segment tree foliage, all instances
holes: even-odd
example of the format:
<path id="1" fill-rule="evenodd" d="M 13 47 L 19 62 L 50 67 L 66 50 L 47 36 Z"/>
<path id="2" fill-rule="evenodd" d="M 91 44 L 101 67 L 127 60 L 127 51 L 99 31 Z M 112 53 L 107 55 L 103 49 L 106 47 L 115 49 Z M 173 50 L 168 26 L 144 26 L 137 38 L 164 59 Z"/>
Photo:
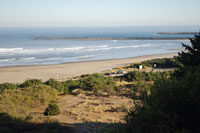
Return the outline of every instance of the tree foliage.
<path id="1" fill-rule="evenodd" d="M 158 132 L 167 133 L 172 132 L 183 133 L 196 132 L 200 132 L 199 126 L 200 124 L 200 52 L 199 54 L 200 48 L 200 34 L 199 34 L 194 36 L 196 37 L 190 40 L 192 44 L 191 46 L 183 44 L 187 51 L 188 52 L 183 52 L 179 53 L 179 58 L 178 56 L 179 61 L 184 65 L 179 68 L 179 71 L 176 71 L 174 76 L 169 79 L 165 78 L 161 78 L 155 82 L 151 90 L 150 96 L 145 94 L 141 104 L 135 107 L 137 108 L 129 113 L 126 118 L 127 125 L 126 132 L 147 133 L 145 132 L 152 133 Z"/>
<path id="2" fill-rule="evenodd" d="M 179 52 L 178 60 L 185 66 L 191 66 L 200 65 L 200 33 L 197 34 L 193 37 L 195 38 L 190 38 L 191 46 L 186 44 L 182 44 L 182 45 L 185 49 L 186 51 L 184 52 L 183 50 L 180 54 Z"/>

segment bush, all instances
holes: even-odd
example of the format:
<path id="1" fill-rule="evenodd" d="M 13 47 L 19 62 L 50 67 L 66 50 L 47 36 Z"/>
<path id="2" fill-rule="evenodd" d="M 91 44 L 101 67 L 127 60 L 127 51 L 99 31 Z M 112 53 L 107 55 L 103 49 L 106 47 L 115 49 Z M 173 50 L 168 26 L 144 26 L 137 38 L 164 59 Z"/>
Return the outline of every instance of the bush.
<path id="1" fill-rule="evenodd" d="M 69 90 L 66 86 L 63 91 L 64 96 L 65 95 L 69 93 Z"/>
<path id="2" fill-rule="evenodd" d="M 135 63 L 130 65 L 129 67 L 132 68 L 139 68 L 139 65 L 143 65 L 144 69 L 146 67 L 153 67 L 155 63 L 156 65 L 156 67 L 159 68 L 176 68 L 180 66 L 181 64 L 177 59 L 176 57 L 172 58 L 168 58 L 160 59 L 155 59 L 144 61 L 140 63 Z"/>
<path id="3" fill-rule="evenodd" d="M 126 95 L 133 98 L 134 99 L 139 99 L 137 98 L 141 99 L 143 98 L 143 94 L 147 92 L 149 94 L 150 94 L 150 90 L 152 86 L 152 83 L 148 83 L 144 81 L 140 81 L 132 84 L 127 84 L 125 87 L 129 90 L 126 90 Z"/>
<path id="4" fill-rule="evenodd" d="M 99 91 L 100 90 L 107 91 L 114 90 L 115 84 L 116 84 L 113 78 L 107 77 L 105 77 L 101 74 L 96 73 L 89 76 L 89 77 L 82 82 L 83 83 L 82 87 L 87 90 Z"/>
<path id="5" fill-rule="evenodd" d="M 60 114 L 60 110 L 57 104 L 52 103 L 50 104 L 49 104 L 44 113 L 44 115 L 49 116 L 47 115 L 51 116 L 58 115 Z"/>
<path id="6" fill-rule="evenodd" d="M 128 67 L 133 68 L 139 68 L 139 65 L 141 64 L 136 63 L 138 64 L 135 63 L 133 64 L 132 64 Z"/>
<path id="7" fill-rule="evenodd" d="M 65 88 L 69 90 L 67 91 L 73 92 L 71 91 L 77 88 L 81 88 L 81 84 L 80 86 L 81 82 L 81 80 L 69 80 L 64 83 L 65 84 Z"/>
<path id="8" fill-rule="evenodd" d="M 33 86 L 42 84 L 43 82 L 41 80 L 37 79 L 29 79 L 27 80 L 22 84 L 20 86 L 25 88 Z"/>
<path id="9" fill-rule="evenodd" d="M 96 73 L 91 75 L 86 75 L 89 77 L 83 77 L 86 79 L 74 80 L 69 80 L 64 83 L 66 90 L 65 89 L 66 93 L 68 91 L 72 92 L 74 89 L 81 88 L 86 90 L 97 91 L 101 90 L 105 91 L 109 91 L 113 90 L 116 84 L 113 78 L 107 77 L 105 77 L 101 74 Z"/>
<path id="10" fill-rule="evenodd" d="M 158 59 L 148 60 L 141 63 L 142 65 L 150 67 L 153 67 L 154 64 L 156 64 L 156 67 L 159 68 L 175 68 L 179 67 L 180 64 L 179 63 L 176 58 L 166 58 L 162 59 Z"/>
<path id="11" fill-rule="evenodd" d="M 165 72 L 144 72 L 136 71 L 133 71 L 129 72 L 121 77 L 119 77 L 129 82 L 134 81 L 155 81 L 162 78 L 170 78 L 173 73 L 173 71 Z"/>
<path id="12" fill-rule="evenodd" d="M 13 90 L 17 88 L 18 87 L 14 84 L 8 83 L 2 83 L 4 84 L 0 84 L 0 93 L 2 93 L 6 90 Z"/>
<path id="13" fill-rule="evenodd" d="M 58 81 L 54 79 L 50 78 L 49 80 L 45 82 L 45 84 L 51 86 L 53 88 L 57 89 L 59 92 L 64 91 L 65 87 L 64 83 Z"/>
<path id="14" fill-rule="evenodd" d="M 132 72 L 128 72 L 128 73 L 124 75 L 125 80 L 128 81 L 134 81 L 145 80 L 145 72 L 133 71 Z"/>

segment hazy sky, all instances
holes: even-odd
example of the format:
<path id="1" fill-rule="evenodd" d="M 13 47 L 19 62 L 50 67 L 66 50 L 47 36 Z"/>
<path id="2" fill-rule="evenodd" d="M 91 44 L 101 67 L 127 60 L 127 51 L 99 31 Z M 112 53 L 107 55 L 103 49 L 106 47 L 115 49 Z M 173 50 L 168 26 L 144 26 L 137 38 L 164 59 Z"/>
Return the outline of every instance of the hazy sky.
<path id="1" fill-rule="evenodd" d="M 200 26 L 200 0 L 0 0 L 0 27 L 56 27 L 87 26 L 85 27 L 92 26 L 157 26 L 155 25 L 163 26 L 167 26 L 178 25 L 182 26 L 189 25 L 193 25 Z"/>

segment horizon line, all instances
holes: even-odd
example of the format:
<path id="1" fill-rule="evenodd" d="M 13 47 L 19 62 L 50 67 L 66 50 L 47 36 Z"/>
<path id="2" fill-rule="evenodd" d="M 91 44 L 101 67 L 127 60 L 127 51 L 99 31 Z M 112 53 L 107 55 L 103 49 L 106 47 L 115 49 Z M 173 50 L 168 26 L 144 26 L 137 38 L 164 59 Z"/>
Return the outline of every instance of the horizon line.
<path id="1" fill-rule="evenodd" d="M 0 29 L 24 29 L 39 28 L 123 28 L 130 27 L 134 28 L 139 27 L 200 27 L 200 25 L 131 25 L 133 26 L 129 25 L 131 26 L 34 26 L 18 27 L 0 27 Z"/>

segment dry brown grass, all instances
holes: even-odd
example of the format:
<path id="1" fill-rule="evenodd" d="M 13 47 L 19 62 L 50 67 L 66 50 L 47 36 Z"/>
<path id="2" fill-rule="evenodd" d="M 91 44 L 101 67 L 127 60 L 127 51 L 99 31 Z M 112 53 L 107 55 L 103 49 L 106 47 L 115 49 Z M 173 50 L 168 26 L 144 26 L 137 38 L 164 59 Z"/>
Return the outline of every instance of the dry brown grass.
<path id="1" fill-rule="evenodd" d="M 54 89 L 48 86 L 42 85 L 38 86 L 36 86 L 27 88 L 23 90 L 21 89 L 12 90 L 8 90 L 1 94 L 0 97 L 0 112 L 2 113 L 6 113 L 11 116 L 13 117 L 25 119 L 29 119 L 31 118 L 35 119 L 35 115 L 33 114 L 31 114 L 31 110 L 35 108 L 37 108 L 41 106 L 46 105 L 51 101 L 56 100 L 57 95 L 57 91 Z"/>
<path id="2" fill-rule="evenodd" d="M 53 117 L 63 123 L 71 123 L 80 122 L 78 123 L 87 122 L 94 122 L 109 123 L 118 122 L 123 123 L 124 121 L 124 115 L 125 117 L 127 111 L 135 107 L 132 100 L 128 98 L 119 96 L 107 96 L 105 92 L 103 96 L 97 96 L 91 92 L 82 92 L 82 93 L 76 96 L 70 95 L 61 97 L 60 103 L 58 103 L 59 106 L 61 110 L 61 115 Z"/>

